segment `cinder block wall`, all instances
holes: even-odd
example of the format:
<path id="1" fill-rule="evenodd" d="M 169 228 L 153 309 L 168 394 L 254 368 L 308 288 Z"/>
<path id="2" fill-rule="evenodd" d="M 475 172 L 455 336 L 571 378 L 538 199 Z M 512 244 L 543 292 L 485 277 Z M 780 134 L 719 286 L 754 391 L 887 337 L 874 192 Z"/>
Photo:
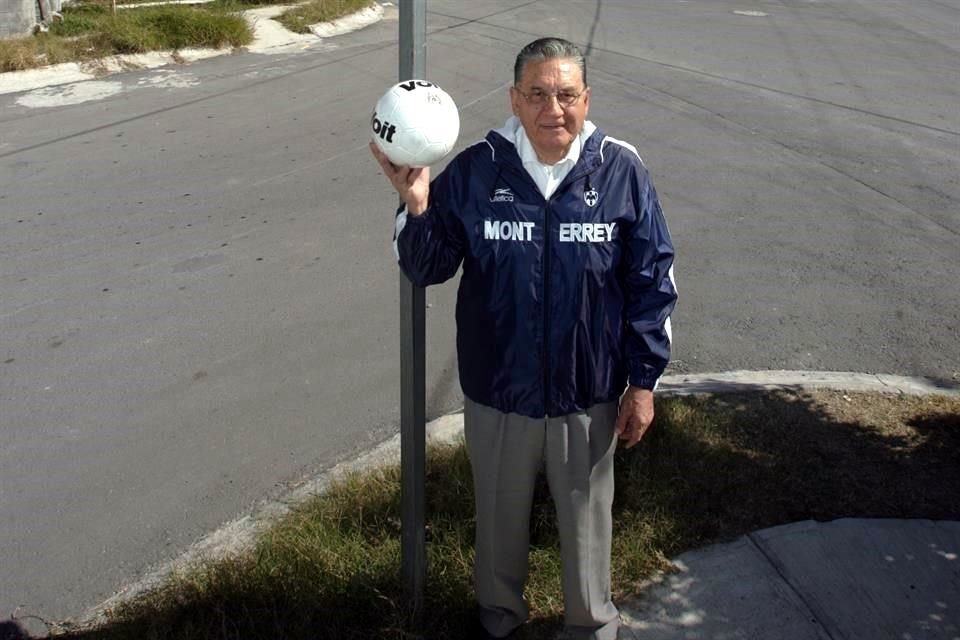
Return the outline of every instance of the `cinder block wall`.
<path id="1" fill-rule="evenodd" d="M 0 38 L 28 35 L 37 21 L 36 10 L 36 0 L 0 0 Z"/>

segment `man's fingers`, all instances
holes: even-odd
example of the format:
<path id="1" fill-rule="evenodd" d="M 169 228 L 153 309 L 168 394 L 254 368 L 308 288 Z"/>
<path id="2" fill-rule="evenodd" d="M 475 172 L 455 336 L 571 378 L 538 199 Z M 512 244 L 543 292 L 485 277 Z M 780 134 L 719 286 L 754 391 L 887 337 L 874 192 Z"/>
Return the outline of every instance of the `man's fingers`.
<path id="1" fill-rule="evenodd" d="M 624 414 L 617 418 L 615 425 L 615 432 L 626 448 L 631 448 L 639 443 L 649 428 L 650 423 L 646 423 L 639 417 L 635 415 Z"/>
<path id="2" fill-rule="evenodd" d="M 631 448 L 640 442 L 646 430 L 640 422 L 635 422 L 631 435 L 626 444 L 626 448 Z"/>
<path id="3" fill-rule="evenodd" d="M 413 186 L 425 169 L 421 167 L 419 168 L 410 168 L 405 176 L 405 183 L 409 186 Z"/>
<path id="4" fill-rule="evenodd" d="M 654 415 L 653 398 L 652 391 L 638 387 L 630 386 L 621 399 L 620 410 L 615 426 L 616 432 L 626 448 L 630 448 L 634 446 L 641 440 L 652 423 Z"/>
<path id="5" fill-rule="evenodd" d="M 398 171 L 398 167 L 392 163 L 386 155 L 371 141 L 368 145 L 373 155 L 380 165 L 387 177 L 393 180 Z"/>
<path id="6" fill-rule="evenodd" d="M 373 141 L 368 143 L 368 147 L 375 158 L 382 166 L 386 157 Z"/>
<path id="7" fill-rule="evenodd" d="M 627 426 L 627 414 L 621 412 L 618 417 L 615 423 L 615 433 L 619 436 L 623 437 L 622 435 Z"/>
<path id="8" fill-rule="evenodd" d="M 370 142 L 368 146 L 374 156 L 383 169 L 390 175 L 399 174 L 403 175 L 407 178 L 413 171 L 418 175 L 426 168 L 422 167 L 416 168 L 394 164 L 384 152 L 374 143 Z"/>

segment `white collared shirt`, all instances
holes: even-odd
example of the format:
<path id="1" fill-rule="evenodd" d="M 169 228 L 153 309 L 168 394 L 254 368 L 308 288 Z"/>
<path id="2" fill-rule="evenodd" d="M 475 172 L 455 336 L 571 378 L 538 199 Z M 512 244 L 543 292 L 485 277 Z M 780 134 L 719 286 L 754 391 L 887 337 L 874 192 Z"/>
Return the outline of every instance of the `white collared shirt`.
<path id="1" fill-rule="evenodd" d="M 524 167 L 533 179 L 545 199 L 549 199 L 563 180 L 574 166 L 579 158 L 582 145 L 580 134 L 574 138 L 564 158 L 556 164 L 546 164 L 540 161 L 521 123 L 517 119 L 516 142 L 516 147 Z"/>

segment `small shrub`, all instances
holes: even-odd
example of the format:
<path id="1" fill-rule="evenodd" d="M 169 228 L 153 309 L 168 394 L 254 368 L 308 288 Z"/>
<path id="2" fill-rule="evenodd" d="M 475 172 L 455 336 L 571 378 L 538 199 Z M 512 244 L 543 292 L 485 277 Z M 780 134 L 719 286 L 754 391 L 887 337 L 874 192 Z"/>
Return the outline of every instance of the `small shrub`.
<path id="1" fill-rule="evenodd" d="M 57 36 L 69 37 L 98 31 L 101 27 L 102 21 L 94 17 L 95 14 L 64 14 L 63 20 L 55 23 L 51 26 L 50 33 Z"/>
<path id="2" fill-rule="evenodd" d="M 0 72 L 25 70 L 48 64 L 54 64 L 74 60 L 81 60 L 87 57 L 84 50 L 90 47 L 85 38 L 75 38 L 69 39 L 60 37 L 47 33 L 43 33 L 30 37 L 4 40 L 0 40 Z"/>
<path id="3" fill-rule="evenodd" d="M 309 25 L 333 20 L 344 15 L 356 12 L 372 5 L 371 0 L 313 0 L 313 1 L 290 10 L 281 15 L 278 19 L 287 29 L 299 33 L 309 33 Z"/>
<path id="4" fill-rule="evenodd" d="M 0 72 L 24 70 L 36 66 L 37 48 L 33 38 L 15 38 L 17 39 L 0 40 Z"/>
<path id="5" fill-rule="evenodd" d="M 132 20 L 116 20 L 108 31 L 103 33 L 101 41 L 106 49 L 116 53 L 142 53 L 160 48 L 156 33 Z"/>

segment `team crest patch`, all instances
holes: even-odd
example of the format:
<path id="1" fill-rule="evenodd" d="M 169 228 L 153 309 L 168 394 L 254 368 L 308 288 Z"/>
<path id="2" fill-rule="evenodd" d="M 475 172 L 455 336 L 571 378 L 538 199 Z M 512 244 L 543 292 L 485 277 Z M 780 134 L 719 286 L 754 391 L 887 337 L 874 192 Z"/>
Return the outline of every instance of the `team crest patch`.
<path id="1" fill-rule="evenodd" d="M 585 191 L 583 195 L 584 201 L 589 207 L 593 207 L 597 204 L 599 196 L 597 191 L 593 189 Z"/>

